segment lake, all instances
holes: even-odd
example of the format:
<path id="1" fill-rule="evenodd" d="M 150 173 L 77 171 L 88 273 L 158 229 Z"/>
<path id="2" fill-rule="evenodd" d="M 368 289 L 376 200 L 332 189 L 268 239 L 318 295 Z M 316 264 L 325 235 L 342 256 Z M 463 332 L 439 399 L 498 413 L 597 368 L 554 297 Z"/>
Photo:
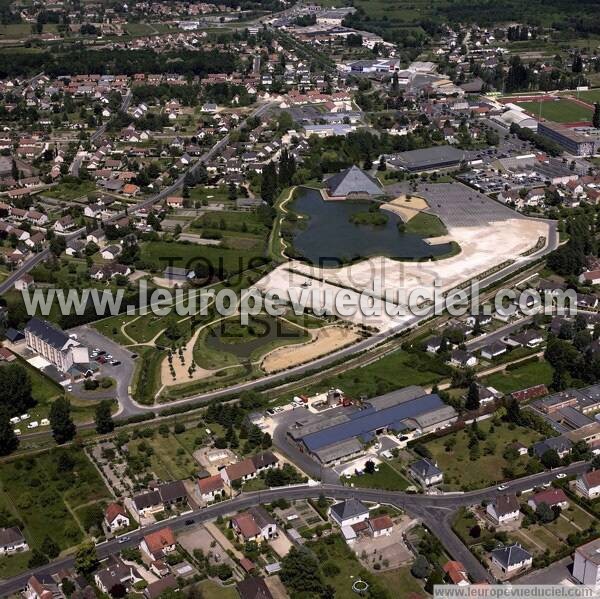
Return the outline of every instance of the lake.
<path id="1" fill-rule="evenodd" d="M 401 220 L 399 216 L 389 211 L 383 211 L 388 217 L 387 224 L 377 226 L 350 223 L 350 218 L 354 213 L 367 211 L 370 203 L 366 201 L 324 201 L 319 191 L 311 189 L 301 189 L 297 197 L 291 204 L 292 210 L 309 218 L 299 221 L 294 238 L 294 249 L 311 263 L 332 266 L 374 256 L 385 256 L 396 259 L 417 259 L 448 254 L 452 249 L 451 244 L 429 245 L 418 235 L 399 231 L 397 225 Z"/>

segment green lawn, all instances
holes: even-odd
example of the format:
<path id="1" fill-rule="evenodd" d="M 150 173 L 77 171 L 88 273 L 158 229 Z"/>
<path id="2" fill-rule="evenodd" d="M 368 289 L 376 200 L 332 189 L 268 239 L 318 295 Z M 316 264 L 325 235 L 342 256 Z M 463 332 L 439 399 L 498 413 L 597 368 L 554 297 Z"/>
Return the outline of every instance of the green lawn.
<path id="1" fill-rule="evenodd" d="M 199 583 L 199 586 L 203 599 L 238 599 L 239 595 L 234 584 L 226 587 L 220 585 L 210 580 L 206 580 Z"/>
<path id="2" fill-rule="evenodd" d="M 374 577 L 386 588 L 391 597 L 400 598 L 408 597 L 411 593 L 416 593 L 423 597 L 424 592 L 420 582 L 411 574 L 410 567 L 402 567 L 400 568 L 378 573 Z"/>
<path id="3" fill-rule="evenodd" d="M 138 354 L 133 379 L 131 384 L 134 398 L 141 403 L 148 404 L 154 403 L 154 397 L 160 385 L 160 364 L 166 353 L 149 346 L 134 346 L 130 349 Z"/>
<path id="4" fill-rule="evenodd" d="M 514 102 L 529 112 L 537 118 L 541 113 L 541 117 L 555 122 L 564 123 L 584 121 L 590 121 L 592 117 L 592 110 L 572 101 L 566 99 L 538 102 Z"/>
<path id="5" fill-rule="evenodd" d="M 74 200 L 87 195 L 96 190 L 95 184 L 91 181 L 81 181 L 77 179 L 65 181 L 50 189 L 43 194 L 60 200 Z"/>
<path id="6" fill-rule="evenodd" d="M 404 476 L 389 464 L 383 462 L 378 465 L 379 471 L 372 474 L 363 474 L 359 476 L 354 476 L 350 479 L 344 479 L 344 481 L 352 484 L 356 487 L 370 488 L 394 491 L 403 491 L 411 484 Z"/>
<path id="7" fill-rule="evenodd" d="M 223 232 L 232 232 L 244 233 L 266 237 L 270 230 L 259 217 L 256 212 L 234 211 L 222 211 L 213 213 L 206 213 L 192 222 L 191 228 L 198 229 L 217 230 Z"/>
<path id="8" fill-rule="evenodd" d="M 586 102 L 591 103 L 600 102 L 600 87 L 595 89 L 589 89 L 591 90 L 576 92 L 578 91 L 563 92 L 563 94 L 567 94 L 571 95 L 576 98 L 578 98 Z"/>
<path id="9" fill-rule="evenodd" d="M 550 384 L 552 380 L 552 367 L 545 361 L 527 363 L 520 367 L 513 370 L 509 370 L 492 374 L 487 377 L 484 382 L 486 386 L 491 386 L 503 393 L 510 393 L 514 391 L 528 388 L 540 384 Z"/>
<path id="10" fill-rule="evenodd" d="M 410 233 L 417 234 L 425 238 L 442 236 L 447 234 L 447 230 L 443 223 L 437 216 L 423 212 L 420 212 L 405 224 L 405 232 Z"/>
<path id="11" fill-rule="evenodd" d="M 338 375 L 329 377 L 317 384 L 308 387 L 304 392 L 310 395 L 331 388 L 339 388 L 352 397 L 359 397 L 364 394 L 368 397 L 372 397 L 386 393 L 396 389 L 412 385 L 429 385 L 437 382 L 450 375 L 450 368 L 441 362 L 438 358 L 422 352 L 409 352 L 402 350 L 398 350 L 366 366 L 348 371 Z"/>
<path id="12" fill-rule="evenodd" d="M 538 440 L 540 436 L 537 432 L 521 427 L 502 422 L 494 426 L 490 420 L 479 423 L 479 429 L 487 437 L 479 442 L 480 454 L 477 459 L 471 460 L 470 451 L 468 446 L 470 437 L 466 429 L 428 441 L 425 445 L 444 474 L 444 487 L 450 490 L 467 490 L 480 488 L 492 485 L 506 478 L 503 472 L 504 468 L 511 467 L 514 472 L 513 478 L 523 475 L 529 456 L 522 456 L 514 462 L 509 463 L 503 456 L 504 450 L 513 442 L 518 441 L 528 446 Z M 455 439 L 455 444 L 450 450 L 446 448 L 449 439 Z M 490 433 L 490 426 L 494 427 Z"/>
<path id="13" fill-rule="evenodd" d="M 130 322 L 138 316 L 136 315 L 129 316 L 126 314 L 119 314 L 93 323 L 92 326 L 108 338 L 122 345 L 129 345 L 133 342 L 121 332 L 121 326 Z M 138 339 L 137 341 L 142 341 Z"/>
<path id="14" fill-rule="evenodd" d="M 0 470 L 1 497 L 3 505 L 10 505 L 24 525 L 23 532 L 31 547 L 39 547 L 47 534 L 54 539 L 63 550 L 78 544 L 84 538 L 84 533 L 73 515 L 73 510 L 86 504 L 110 499 L 110 495 L 95 467 L 91 463 L 81 449 L 57 449 L 35 456 L 17 459 L 5 463 Z M 67 461 L 58 461 L 62 453 L 70 458 L 68 468 L 60 466 Z"/>
<path id="15" fill-rule="evenodd" d="M 199 201 L 205 203 L 230 203 L 231 201 L 228 196 L 228 191 L 226 186 L 222 186 L 215 188 L 211 188 L 200 185 L 189 190 L 190 194 L 190 199 L 194 202 Z"/>
<path id="16" fill-rule="evenodd" d="M 222 279 L 255 265 L 257 260 L 261 258 L 263 252 L 251 252 L 223 247 L 204 246 L 192 243 L 156 241 L 141 243 L 141 259 L 155 272 L 162 274 L 166 266 L 170 263 L 174 266 L 192 269 L 198 266 L 204 266 L 213 272 L 215 277 Z"/>

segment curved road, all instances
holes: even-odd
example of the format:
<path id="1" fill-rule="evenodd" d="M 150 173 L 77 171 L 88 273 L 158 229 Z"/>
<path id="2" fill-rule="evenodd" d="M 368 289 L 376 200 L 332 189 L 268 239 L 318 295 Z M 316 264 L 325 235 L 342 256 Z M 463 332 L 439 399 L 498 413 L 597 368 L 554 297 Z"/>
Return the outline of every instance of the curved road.
<path id="1" fill-rule="evenodd" d="M 115 539 L 97 545 L 98 557 L 102 559 L 125 548 L 137 546 L 144 535 L 168 526 L 175 530 L 180 530 L 191 524 L 197 524 L 263 503 L 268 503 L 281 498 L 292 500 L 315 498 L 322 494 L 334 499 L 347 499 L 351 497 L 364 501 L 389 504 L 405 510 L 411 515 L 421 518 L 426 526 L 438 537 L 452 558 L 463 562 L 474 581 L 493 581 L 491 575 L 470 552 L 451 529 L 451 516 L 458 507 L 478 504 L 482 501 L 494 499 L 500 492 L 495 487 L 464 493 L 432 495 L 420 495 L 397 492 L 355 488 L 339 485 L 316 484 L 272 489 L 242 494 L 233 499 L 195 510 L 126 534 L 127 540 L 121 543 Z M 0 596 L 7 596 L 24 588 L 29 577 L 34 574 L 40 576 L 52 574 L 59 569 L 73 567 L 74 558 L 70 556 L 55 560 L 47 565 L 33 569 L 0 583 Z M 526 491 L 554 479 L 559 471 L 569 475 L 582 473 L 588 469 L 588 463 L 580 462 L 566 467 L 517 479 L 508 485 L 510 492 Z"/>

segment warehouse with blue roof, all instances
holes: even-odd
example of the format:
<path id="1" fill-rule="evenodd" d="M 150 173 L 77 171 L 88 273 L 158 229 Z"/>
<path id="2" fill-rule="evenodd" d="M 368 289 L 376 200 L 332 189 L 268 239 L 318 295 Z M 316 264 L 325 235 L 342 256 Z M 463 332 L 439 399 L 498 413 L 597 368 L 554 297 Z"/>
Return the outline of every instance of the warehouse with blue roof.
<path id="1" fill-rule="evenodd" d="M 338 408 L 335 415 L 328 413 L 313 415 L 297 422 L 289 428 L 288 435 L 304 452 L 308 453 L 323 464 L 332 465 L 355 457 L 363 453 L 365 446 L 372 442 L 379 434 L 400 434 L 406 431 L 418 431 L 423 434 L 447 427 L 456 421 L 457 414 L 454 408 L 445 404 L 437 394 L 426 393 L 422 387 L 411 386 L 365 401 L 359 409 Z"/>

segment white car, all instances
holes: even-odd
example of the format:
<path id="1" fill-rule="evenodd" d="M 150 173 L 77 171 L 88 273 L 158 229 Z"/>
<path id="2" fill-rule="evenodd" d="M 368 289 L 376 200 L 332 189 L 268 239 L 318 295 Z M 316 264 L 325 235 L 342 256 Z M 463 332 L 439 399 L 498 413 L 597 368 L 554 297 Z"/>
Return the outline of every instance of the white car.
<path id="1" fill-rule="evenodd" d="M 567 475 L 564 473 L 558 473 L 556 476 L 557 479 L 561 479 L 566 478 Z"/>
<path id="2" fill-rule="evenodd" d="M 27 413 L 24 414 L 20 416 L 20 418 L 21 421 L 26 420 L 30 418 L 30 415 Z"/>
<path id="3" fill-rule="evenodd" d="M 38 421 L 31 421 L 27 426 L 28 430 L 29 429 L 37 428 L 39 425 Z"/>
<path id="4" fill-rule="evenodd" d="M 105 356 L 107 360 L 112 360 L 113 358 L 114 357 L 110 354 L 108 354 Z"/>
<path id="5" fill-rule="evenodd" d="M 14 431 L 13 431 L 15 435 L 20 436 L 22 434 L 20 429 L 16 428 L 18 429 L 14 429 Z"/>
<path id="6" fill-rule="evenodd" d="M 14 425 L 20 422 L 20 418 L 18 416 L 10 419 L 10 423 Z"/>
<path id="7" fill-rule="evenodd" d="M 50 423 L 49 419 L 45 418 L 42 418 L 40 422 L 40 426 L 48 426 Z"/>
<path id="8" fill-rule="evenodd" d="M 73 390 L 73 386 L 72 385 L 68 385 L 67 390 L 67 391 L 71 392 Z"/>
<path id="9" fill-rule="evenodd" d="M 496 490 L 500 491 L 504 491 L 508 489 L 508 485 L 504 484 L 502 484 L 496 488 L 498 489 Z"/>

